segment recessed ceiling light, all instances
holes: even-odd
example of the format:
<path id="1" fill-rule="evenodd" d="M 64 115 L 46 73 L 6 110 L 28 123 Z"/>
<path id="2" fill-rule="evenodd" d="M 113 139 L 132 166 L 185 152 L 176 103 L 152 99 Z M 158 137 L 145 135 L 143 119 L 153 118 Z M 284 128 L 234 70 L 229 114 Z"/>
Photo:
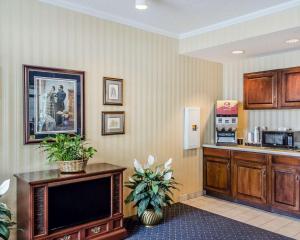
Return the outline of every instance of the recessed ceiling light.
<path id="1" fill-rule="evenodd" d="M 299 39 L 295 38 L 294 39 L 290 39 L 285 41 L 285 43 L 290 44 L 296 43 L 299 42 Z"/>
<path id="2" fill-rule="evenodd" d="M 135 4 L 136 9 L 140 10 L 144 10 L 148 8 L 147 1 L 145 0 L 136 0 L 136 6 Z"/>
<path id="3" fill-rule="evenodd" d="M 233 49 L 232 54 L 236 54 L 236 55 L 240 54 L 244 54 L 246 52 L 243 50 L 234 50 Z"/>

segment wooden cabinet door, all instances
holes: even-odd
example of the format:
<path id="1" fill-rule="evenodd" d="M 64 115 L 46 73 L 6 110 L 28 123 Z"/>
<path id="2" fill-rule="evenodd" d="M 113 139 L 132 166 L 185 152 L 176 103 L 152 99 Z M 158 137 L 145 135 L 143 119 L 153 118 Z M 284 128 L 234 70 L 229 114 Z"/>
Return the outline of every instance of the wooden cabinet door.
<path id="1" fill-rule="evenodd" d="M 274 207 L 283 210 L 299 211 L 300 198 L 299 193 L 300 189 L 299 180 L 299 176 L 295 167 L 283 165 L 279 165 L 273 164 L 272 167 L 272 207 Z"/>
<path id="2" fill-rule="evenodd" d="M 278 104 L 277 103 L 277 75 L 278 75 L 277 71 L 265 71 L 267 72 L 254 73 L 244 74 L 244 109 L 270 109 L 277 108 Z"/>
<path id="3" fill-rule="evenodd" d="M 300 67 L 295 67 L 297 68 L 291 68 L 284 70 L 283 69 L 280 73 L 279 90 L 279 107 L 282 108 L 299 108 L 300 106 Z"/>
<path id="4" fill-rule="evenodd" d="M 250 203 L 261 204 L 267 204 L 267 169 L 266 165 L 258 163 L 250 162 L 251 161 L 236 160 L 234 164 L 234 177 L 233 181 L 234 183 L 234 198 L 240 200 L 244 200 Z"/>
<path id="5" fill-rule="evenodd" d="M 215 192 L 220 193 L 227 195 L 231 194 L 231 183 L 230 164 L 230 159 L 225 159 L 216 157 L 206 156 L 204 158 L 204 187 L 206 190 L 210 190 Z"/>

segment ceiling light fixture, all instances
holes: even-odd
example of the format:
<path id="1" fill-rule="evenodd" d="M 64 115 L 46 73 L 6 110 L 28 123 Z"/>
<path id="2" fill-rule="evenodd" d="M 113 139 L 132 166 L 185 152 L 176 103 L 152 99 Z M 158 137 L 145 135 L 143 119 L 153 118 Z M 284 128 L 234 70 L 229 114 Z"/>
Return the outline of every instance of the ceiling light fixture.
<path id="1" fill-rule="evenodd" d="M 285 41 L 285 43 L 290 44 L 296 43 L 299 42 L 299 39 L 295 38 L 294 39 L 290 39 Z"/>
<path id="2" fill-rule="evenodd" d="M 246 52 L 243 50 L 233 50 L 232 53 L 233 54 L 237 55 L 239 54 L 243 54 Z"/>
<path id="3" fill-rule="evenodd" d="M 135 8 L 139 10 L 144 10 L 148 8 L 147 1 L 145 0 L 136 0 Z"/>

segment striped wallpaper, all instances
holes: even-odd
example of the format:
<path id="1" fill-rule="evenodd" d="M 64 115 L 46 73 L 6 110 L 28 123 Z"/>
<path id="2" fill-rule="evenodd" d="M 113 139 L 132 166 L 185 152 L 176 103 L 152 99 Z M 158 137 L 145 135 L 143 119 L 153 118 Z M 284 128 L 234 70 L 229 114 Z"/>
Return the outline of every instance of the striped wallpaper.
<path id="1" fill-rule="evenodd" d="M 222 93 L 222 65 L 178 55 L 178 40 L 173 39 L 96 18 L 38 2 L 37 0 L 0 0 L 0 110 L 1 114 L 0 125 L 0 180 L 12 177 L 12 173 L 52 168 L 45 162 L 45 156 L 39 152 L 36 145 L 23 146 L 23 107 L 22 64 L 27 64 L 81 70 L 86 71 L 85 93 L 86 125 L 87 140 L 99 150 L 92 162 L 107 162 L 127 167 L 126 178 L 132 171 L 133 158 L 144 160 L 150 152 L 157 156 L 160 162 L 170 157 L 174 159 L 175 178 L 182 184 L 180 192 L 175 194 L 175 200 L 179 195 L 202 191 L 202 174 L 201 155 L 199 151 L 183 151 L 183 106 L 199 106 L 201 110 L 201 140 L 207 142 L 213 139 L 213 108 L 215 101 Z M 102 80 L 103 76 L 124 78 L 125 103 L 123 107 L 102 106 Z M 124 110 L 126 114 L 126 135 L 101 136 L 101 114 L 102 110 Z M 15 181 L 5 200 L 15 209 Z M 127 206 L 125 209 L 126 215 L 135 213 Z"/>
<path id="2" fill-rule="evenodd" d="M 241 101 L 243 100 L 243 73 L 252 72 L 291 67 L 300 66 L 300 50 L 298 51 L 294 51 L 261 57 L 254 58 L 243 60 L 238 62 L 226 63 L 223 66 L 223 95 L 225 99 L 237 99 Z M 286 127 L 300 130 L 300 110 L 252 110 L 250 111 L 239 111 L 242 113 L 243 125 L 241 128 L 252 130 L 255 126 L 267 126 L 274 129 L 281 127 Z M 240 130 L 239 135 L 242 137 L 244 133 Z"/>

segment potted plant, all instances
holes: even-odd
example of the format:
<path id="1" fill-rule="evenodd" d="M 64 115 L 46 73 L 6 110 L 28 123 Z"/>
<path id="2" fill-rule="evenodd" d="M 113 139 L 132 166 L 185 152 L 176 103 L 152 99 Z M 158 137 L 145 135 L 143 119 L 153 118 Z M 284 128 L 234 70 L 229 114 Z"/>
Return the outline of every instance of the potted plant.
<path id="1" fill-rule="evenodd" d="M 147 162 L 144 167 L 136 160 L 134 160 L 134 173 L 125 184 L 126 187 L 131 189 L 130 193 L 127 197 L 125 201 L 126 204 L 133 202 L 137 208 L 137 212 L 138 216 L 143 224 L 147 226 L 152 226 L 159 223 L 163 216 L 162 208 L 171 204 L 173 201 L 170 195 L 173 195 L 172 190 L 177 189 L 175 185 L 178 183 L 174 181 L 173 172 L 171 168 L 172 159 L 169 159 L 165 164 L 154 167 L 153 166 L 155 159 L 154 157 L 150 155 Z"/>
<path id="2" fill-rule="evenodd" d="M 95 154 L 96 150 L 92 147 L 85 147 L 86 143 L 83 141 L 79 135 L 72 136 L 65 134 L 58 134 L 53 138 L 47 138 L 42 142 L 40 147 L 47 153 L 47 158 L 50 163 L 55 162 L 58 164 L 59 168 L 62 173 L 72 173 L 81 172 L 85 170 L 88 160 Z"/>
<path id="3" fill-rule="evenodd" d="M 15 224 L 12 220 L 11 212 L 7 205 L 1 202 L 0 203 L 0 239 L 8 240 L 10 235 L 10 227 L 14 225 Z M 8 191 L 10 183 L 10 181 L 9 179 L 5 181 L 0 185 L 0 198 Z"/>

